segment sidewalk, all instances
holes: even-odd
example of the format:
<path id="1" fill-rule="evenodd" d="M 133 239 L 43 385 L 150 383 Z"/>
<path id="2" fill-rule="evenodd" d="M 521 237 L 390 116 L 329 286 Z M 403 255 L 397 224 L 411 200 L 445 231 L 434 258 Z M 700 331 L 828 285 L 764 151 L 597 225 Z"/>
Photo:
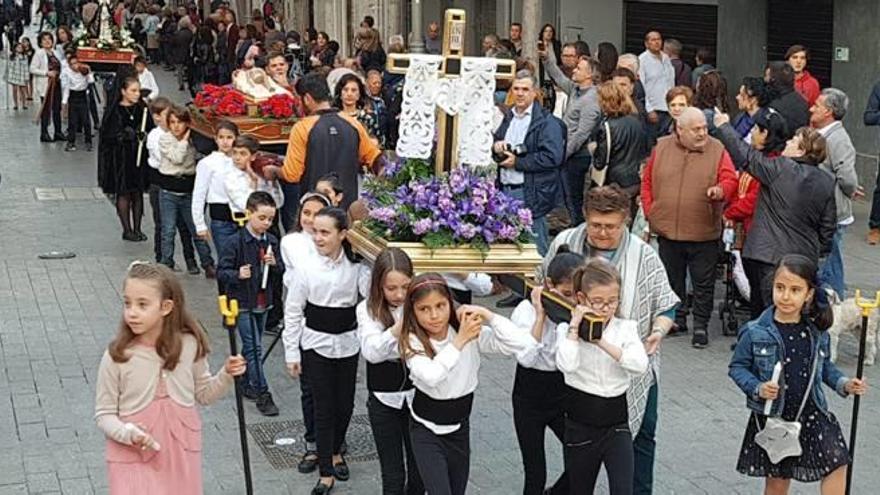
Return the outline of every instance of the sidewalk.
<path id="1" fill-rule="evenodd" d="M 121 314 L 120 287 L 127 265 L 133 260 L 152 260 L 152 239 L 144 243 L 123 242 L 113 206 L 95 188 L 96 153 L 63 152 L 63 143 L 41 144 L 30 113 L 0 112 L 0 172 L 4 178 L 0 187 L 0 349 L 0 446 L 0 494 L 62 493 L 66 495 L 107 493 L 103 456 L 104 440 L 93 422 L 94 386 L 99 358 L 116 331 Z M 736 473 L 734 468 L 747 417 L 742 395 L 726 376 L 731 338 L 721 337 L 717 320 L 713 320 L 711 346 L 699 352 L 690 347 L 688 338 L 672 338 L 664 343 L 655 494 L 705 494 L 760 493 L 762 483 Z M 514 366 L 512 359 L 488 356 L 484 360 L 472 420 L 470 493 L 510 495 L 521 492 L 521 462 L 513 428 L 510 399 Z M 256 494 L 307 494 L 316 481 L 316 475 L 302 475 L 290 467 L 296 460 L 271 444 L 276 432 L 300 425 L 299 385 L 285 374 L 281 348 L 275 348 L 266 365 L 270 385 L 281 410 L 279 418 L 260 417 L 252 402 L 246 402 Z M 244 494 L 233 395 L 203 410 L 205 494 Z M 365 416 L 364 366 L 360 366 L 354 419 L 349 435 L 351 481 L 337 483 L 334 494 L 380 494 L 379 469 Z M 874 467 L 880 450 L 880 392 L 876 388 L 863 400 L 853 494 L 876 493 L 880 474 Z M 849 286 L 880 289 L 880 248 L 868 247 L 862 240 L 867 205 L 857 206 L 857 222 L 847 234 L 845 254 Z M 209 331 L 214 350 L 210 360 L 215 370 L 222 363 L 229 345 L 216 312 L 216 284 L 203 278 L 181 274 L 189 306 Z M 844 425 L 847 438 L 851 402 L 829 395 L 831 409 Z M 840 365 L 846 373 L 854 372 L 855 341 L 842 339 Z M 561 469 L 560 447 L 555 438 L 547 437 L 551 480 Z M 171 74 L 156 68 L 155 73 L 162 91 L 178 98 Z M 37 254 L 54 250 L 74 251 L 77 258 L 54 261 L 37 260 Z M 818 486 L 795 485 L 791 493 L 818 493 Z M 149 211 L 142 230 L 152 237 Z M 869 380 L 877 376 L 877 369 L 866 368 Z"/>

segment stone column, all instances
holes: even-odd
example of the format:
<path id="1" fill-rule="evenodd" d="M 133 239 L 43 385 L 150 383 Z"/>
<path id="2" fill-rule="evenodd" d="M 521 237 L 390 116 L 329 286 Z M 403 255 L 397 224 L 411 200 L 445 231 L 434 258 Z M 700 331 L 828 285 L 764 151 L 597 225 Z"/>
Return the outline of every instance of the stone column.
<path id="1" fill-rule="evenodd" d="M 424 53 L 425 51 L 423 28 L 422 4 L 421 0 L 412 0 L 411 7 L 412 29 L 412 35 L 409 50 L 412 53 Z"/>
<path id="2" fill-rule="evenodd" d="M 537 55 L 537 49 L 536 42 L 541 25 L 541 6 L 539 0 L 523 0 L 522 29 L 522 56 L 527 60 L 533 63 L 537 67 L 539 62 Z"/>

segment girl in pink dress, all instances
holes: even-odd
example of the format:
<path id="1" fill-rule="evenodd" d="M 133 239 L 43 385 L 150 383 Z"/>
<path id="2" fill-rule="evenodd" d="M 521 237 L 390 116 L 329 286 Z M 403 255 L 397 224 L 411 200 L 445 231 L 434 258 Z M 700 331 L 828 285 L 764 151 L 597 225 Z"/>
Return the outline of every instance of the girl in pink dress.
<path id="1" fill-rule="evenodd" d="M 233 377 L 245 373 L 246 363 L 241 355 L 227 357 L 224 369 L 211 376 L 206 357 L 209 351 L 207 337 L 185 308 L 183 290 L 170 269 L 159 264 L 135 263 L 130 267 L 124 285 L 124 313 L 118 334 L 105 351 L 98 373 L 96 400 L 96 422 L 107 438 L 106 456 L 111 494 L 189 495 L 203 493 L 201 467 L 201 420 L 195 405 L 213 403 L 233 387 Z"/>

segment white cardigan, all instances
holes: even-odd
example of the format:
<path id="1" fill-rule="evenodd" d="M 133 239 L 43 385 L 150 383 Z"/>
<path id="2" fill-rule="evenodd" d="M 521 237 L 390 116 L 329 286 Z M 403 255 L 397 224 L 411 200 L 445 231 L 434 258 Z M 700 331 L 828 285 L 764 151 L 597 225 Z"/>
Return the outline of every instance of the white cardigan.
<path id="1" fill-rule="evenodd" d="M 45 97 L 48 86 L 48 73 L 49 69 L 48 64 L 48 55 L 43 48 L 36 50 L 31 62 L 29 69 L 33 77 L 34 92 L 41 98 Z"/>

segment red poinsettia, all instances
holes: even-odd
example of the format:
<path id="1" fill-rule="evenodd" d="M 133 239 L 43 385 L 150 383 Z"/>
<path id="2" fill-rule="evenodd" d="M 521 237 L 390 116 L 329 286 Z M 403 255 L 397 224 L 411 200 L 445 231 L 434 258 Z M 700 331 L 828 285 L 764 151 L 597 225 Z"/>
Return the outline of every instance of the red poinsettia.
<path id="1" fill-rule="evenodd" d="M 247 110 L 245 99 L 242 94 L 230 86 L 219 86 L 207 84 L 203 88 L 196 96 L 193 102 L 195 106 L 215 115 L 226 116 L 238 116 L 245 115 Z"/>
<path id="2" fill-rule="evenodd" d="M 260 115 L 265 118 L 286 119 L 294 117 L 301 117 L 304 113 L 301 101 L 298 97 L 292 97 L 287 94 L 279 94 L 271 97 L 259 105 Z"/>

